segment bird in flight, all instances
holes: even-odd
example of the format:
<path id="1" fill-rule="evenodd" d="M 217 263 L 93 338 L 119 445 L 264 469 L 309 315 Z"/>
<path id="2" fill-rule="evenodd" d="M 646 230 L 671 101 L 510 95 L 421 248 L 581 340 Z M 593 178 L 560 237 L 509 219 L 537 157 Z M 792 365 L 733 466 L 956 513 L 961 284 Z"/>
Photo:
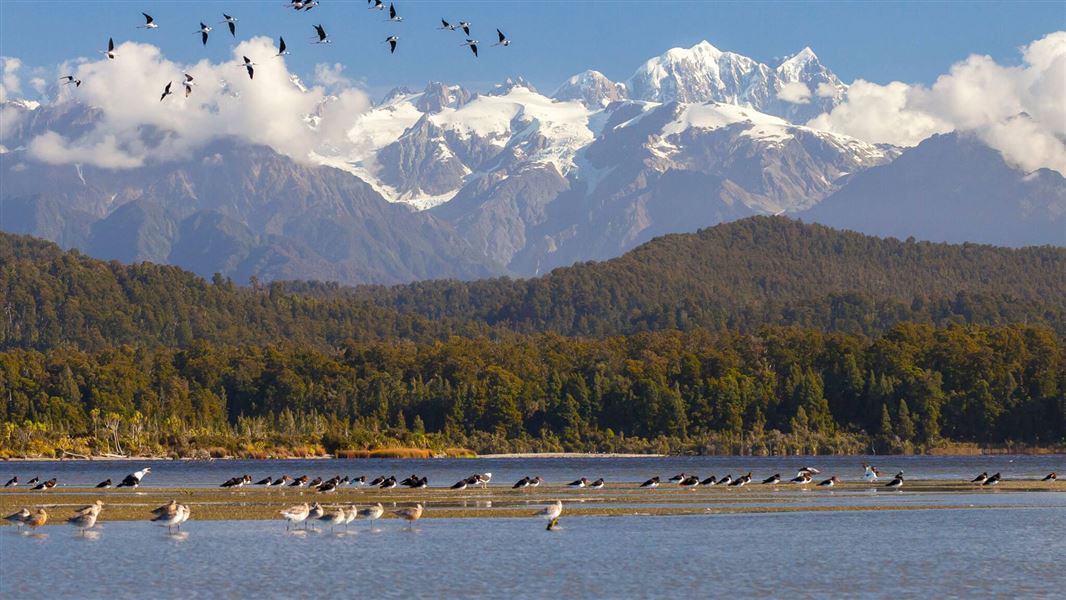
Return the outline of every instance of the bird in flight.
<path id="1" fill-rule="evenodd" d="M 390 53 L 394 53 L 396 48 L 397 44 L 399 38 L 394 35 L 388 37 L 385 41 L 386 43 L 390 44 Z"/>
<path id="2" fill-rule="evenodd" d="M 72 83 L 77 87 L 80 87 L 81 81 L 80 79 L 76 79 L 74 75 L 68 75 L 59 79 L 64 82 L 64 85 Z"/>
<path id="3" fill-rule="evenodd" d="M 315 43 L 318 44 L 326 44 L 330 43 L 330 41 L 327 34 L 322 26 L 323 25 L 315 25 L 314 27 L 316 31 L 318 39 Z"/>
<path id="4" fill-rule="evenodd" d="M 382 0 L 373 0 L 373 5 L 368 8 L 372 10 L 375 9 L 380 10 L 384 10 L 384 4 Z M 368 4 L 371 3 L 371 0 L 368 0 Z"/>
<path id="5" fill-rule="evenodd" d="M 283 37 L 279 37 L 279 49 L 276 57 L 284 56 L 289 54 L 286 48 L 287 48 Z"/>
<path id="6" fill-rule="evenodd" d="M 199 33 L 202 37 L 202 42 L 205 46 L 208 40 L 209 32 L 213 29 L 202 22 L 200 24 L 200 29 L 194 33 Z"/>
<path id="7" fill-rule="evenodd" d="M 465 35 L 470 35 L 470 29 L 471 23 L 469 22 L 464 21 L 460 21 L 458 27 L 462 29 L 463 30 Z"/>
<path id="8" fill-rule="evenodd" d="M 450 31 L 454 31 L 457 29 L 457 25 L 452 25 L 446 20 L 442 18 L 441 20 L 442 26 L 438 29 Z"/>
<path id="9" fill-rule="evenodd" d="M 168 84 L 166 85 L 162 94 L 160 97 L 160 102 L 164 100 L 167 96 L 172 94 L 171 90 L 172 82 L 168 82 Z"/>
<path id="10" fill-rule="evenodd" d="M 251 80 L 254 76 L 254 69 L 255 63 L 250 60 L 247 56 L 242 56 L 244 61 L 242 66 L 246 68 Z"/>
<path id="11" fill-rule="evenodd" d="M 498 28 L 497 30 L 499 41 L 493 46 L 502 46 L 506 47 L 510 45 L 510 40 L 506 38 L 506 37 Z"/>
<path id="12" fill-rule="evenodd" d="M 116 58 L 116 54 L 114 52 L 114 45 L 113 38 L 109 38 L 108 47 L 106 52 L 102 52 L 107 56 L 107 58 L 112 60 Z"/>
<path id="13" fill-rule="evenodd" d="M 469 46 L 475 57 L 479 56 L 478 55 L 478 51 L 477 44 L 480 43 L 476 40 L 468 39 L 462 45 Z"/>
<path id="14" fill-rule="evenodd" d="M 138 26 L 138 28 L 151 29 L 155 29 L 159 27 L 154 21 L 153 17 L 151 15 L 141 12 L 146 21 L 144 25 Z"/>
<path id="15" fill-rule="evenodd" d="M 389 8 L 389 17 L 388 21 L 397 22 L 403 22 L 403 17 L 398 15 L 393 3 L 390 3 Z"/>
<path id="16" fill-rule="evenodd" d="M 185 97 L 187 98 L 191 95 L 192 91 L 193 81 L 194 77 L 186 73 L 184 74 L 185 80 L 183 83 L 185 90 Z"/>
<path id="17" fill-rule="evenodd" d="M 223 23 L 227 24 L 232 36 L 235 37 L 235 32 L 237 20 L 235 17 L 223 13 L 224 19 Z"/>

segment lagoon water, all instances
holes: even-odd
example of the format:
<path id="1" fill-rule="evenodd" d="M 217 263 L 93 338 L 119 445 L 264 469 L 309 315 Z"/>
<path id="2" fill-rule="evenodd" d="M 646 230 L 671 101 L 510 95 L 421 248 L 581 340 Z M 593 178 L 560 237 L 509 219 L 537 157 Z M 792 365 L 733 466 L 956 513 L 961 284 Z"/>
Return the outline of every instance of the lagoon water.
<path id="1" fill-rule="evenodd" d="M 176 536 L 147 522 L 103 522 L 85 538 L 66 525 L 47 526 L 30 535 L 0 527 L 0 597 L 119 598 L 282 598 L 339 597 L 448 598 L 488 597 L 527 598 L 822 597 L 919 598 L 1060 597 L 1066 586 L 1066 481 L 1062 491 L 1014 492 L 1004 489 L 954 493 L 815 492 L 796 498 L 800 512 L 687 515 L 563 516 L 559 531 L 545 532 L 543 521 L 527 518 L 453 518 L 422 520 L 410 531 L 396 520 L 380 521 L 372 531 L 364 520 L 332 532 L 287 532 L 282 521 L 195 521 L 187 522 Z M 850 480 L 859 477 L 861 457 L 748 458 L 742 457 L 482 459 L 425 461 L 276 461 L 154 462 L 146 486 L 211 486 L 232 475 L 361 475 L 425 473 L 434 485 L 445 485 L 472 472 L 492 471 L 501 485 L 533 473 L 558 483 L 584 475 L 621 483 L 684 471 L 708 475 L 754 471 L 757 476 L 778 472 L 785 474 L 808 464 Z M 1005 478 L 1034 478 L 1065 467 L 1066 456 L 1037 457 L 875 457 L 870 460 L 883 471 L 904 470 L 915 479 L 963 479 L 981 471 L 1002 471 Z M 10 463 L 1 465 L 21 477 L 58 476 L 61 484 L 84 487 L 111 476 L 115 481 L 141 465 L 126 462 Z M 850 508 L 845 511 L 806 511 L 828 505 Z"/>

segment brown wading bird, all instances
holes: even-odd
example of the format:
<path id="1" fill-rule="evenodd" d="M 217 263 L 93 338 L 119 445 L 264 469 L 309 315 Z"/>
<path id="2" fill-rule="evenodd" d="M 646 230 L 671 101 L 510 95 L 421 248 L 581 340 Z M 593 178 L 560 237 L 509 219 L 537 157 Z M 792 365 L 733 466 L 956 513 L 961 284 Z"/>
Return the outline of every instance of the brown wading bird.
<path id="1" fill-rule="evenodd" d="M 38 509 L 23 521 L 26 526 L 32 529 L 35 529 L 46 524 L 48 520 L 48 513 L 43 509 Z"/>
<path id="2" fill-rule="evenodd" d="M 558 499 L 556 502 L 542 509 L 533 515 L 549 520 L 546 530 L 551 531 L 557 526 L 562 510 L 562 502 Z"/>
<path id="3" fill-rule="evenodd" d="M 24 508 L 19 511 L 10 515 L 4 517 L 5 520 L 15 525 L 20 531 L 23 525 L 24 525 L 31 515 L 30 511 L 26 508 Z"/>
<path id="4" fill-rule="evenodd" d="M 79 529 L 79 534 L 84 535 L 87 530 L 93 528 L 104 504 L 98 500 L 94 504 L 78 509 L 75 513 L 67 522 Z"/>
<path id="5" fill-rule="evenodd" d="M 394 514 L 408 522 L 408 527 L 411 527 L 414 522 L 420 519 L 424 511 L 424 506 L 420 503 L 412 508 L 405 508 L 393 511 Z"/>
<path id="6" fill-rule="evenodd" d="M 281 516 L 287 521 L 287 530 L 292 526 L 305 521 L 310 513 L 310 506 L 306 503 L 294 506 L 284 510 L 280 511 Z"/>

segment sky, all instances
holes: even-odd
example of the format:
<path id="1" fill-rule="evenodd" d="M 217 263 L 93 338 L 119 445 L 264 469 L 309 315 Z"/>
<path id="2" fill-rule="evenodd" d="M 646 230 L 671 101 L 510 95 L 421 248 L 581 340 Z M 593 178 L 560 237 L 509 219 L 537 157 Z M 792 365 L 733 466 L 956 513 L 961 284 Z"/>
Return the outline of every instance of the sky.
<path id="1" fill-rule="evenodd" d="M 1059 2 L 811 2 L 527 1 L 396 1 L 403 23 L 387 23 L 382 12 L 367 9 L 364 0 L 325 0 L 313 11 L 297 13 L 286 8 L 285 0 L 142 1 L 68 0 L 1 0 L 0 5 L 0 55 L 21 59 L 25 69 L 52 66 L 77 57 L 98 58 L 108 38 L 157 44 L 168 60 L 190 65 L 204 58 L 216 63 L 230 59 L 235 44 L 254 35 L 284 36 L 292 53 L 287 60 L 290 70 L 309 79 L 318 64 L 343 65 L 343 75 L 370 91 L 375 98 L 398 84 L 420 89 L 427 81 L 438 80 L 483 89 L 508 77 L 522 76 L 549 93 L 569 76 L 592 67 L 617 80 L 626 79 L 642 62 L 675 46 L 688 47 L 704 39 L 723 50 L 734 51 L 770 64 L 809 45 L 824 63 L 847 82 L 858 78 L 882 84 L 894 81 L 928 84 L 970 54 L 986 54 L 1002 65 L 1020 63 L 1019 48 L 1051 32 L 1066 29 L 1066 4 Z M 475 60 L 462 45 L 462 33 L 436 30 L 440 18 L 472 21 L 474 37 L 482 41 L 482 56 Z M 324 25 L 334 43 L 327 45 L 312 45 L 314 23 Z M 220 22 L 224 11 L 240 19 L 235 40 Z M 514 41 L 509 48 L 491 48 L 497 26 Z M 195 33 L 201 20 L 215 28 L 205 48 Z M 143 23 L 140 11 L 152 13 L 160 27 L 154 31 L 136 28 Z M 390 33 L 401 37 L 397 54 L 389 56 L 384 40 Z"/>

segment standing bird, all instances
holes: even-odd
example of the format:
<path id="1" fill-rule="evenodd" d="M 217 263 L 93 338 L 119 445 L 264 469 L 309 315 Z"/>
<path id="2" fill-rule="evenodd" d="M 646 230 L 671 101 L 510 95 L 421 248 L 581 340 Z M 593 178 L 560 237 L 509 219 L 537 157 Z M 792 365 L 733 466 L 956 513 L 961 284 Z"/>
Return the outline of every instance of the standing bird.
<path id="1" fill-rule="evenodd" d="M 24 508 L 19 511 L 10 515 L 5 516 L 3 519 L 15 525 L 19 530 L 24 525 L 31 515 L 30 511 L 26 508 Z"/>
<path id="2" fill-rule="evenodd" d="M 681 487 L 685 487 L 694 488 L 700 485 L 701 481 L 699 475 L 690 475 L 680 482 L 679 484 Z"/>
<path id="3" fill-rule="evenodd" d="M 542 482 L 543 481 L 541 477 L 540 476 L 536 476 L 530 480 L 529 483 L 529 487 L 534 488 L 538 487 Z"/>
<path id="4" fill-rule="evenodd" d="M 590 489 L 601 489 L 605 486 L 605 482 L 603 478 L 600 478 L 587 485 Z"/>
<path id="5" fill-rule="evenodd" d="M 750 471 L 747 475 L 742 476 L 730 483 L 730 486 L 735 487 L 742 487 L 750 482 L 752 478 L 752 474 Z"/>
<path id="6" fill-rule="evenodd" d="M 972 483 L 980 485 L 983 484 L 987 481 L 989 477 L 987 472 L 983 472 L 979 475 L 970 481 Z"/>
<path id="7" fill-rule="evenodd" d="M 253 62 L 246 56 L 242 56 L 244 61 L 242 66 L 247 70 L 250 79 L 253 79 L 254 75 L 254 67 L 257 64 Z"/>
<path id="8" fill-rule="evenodd" d="M 536 512 L 534 516 L 547 519 L 548 523 L 546 530 L 551 531 L 557 526 L 562 510 L 562 504 L 561 500 L 557 500 L 552 504 Z"/>
<path id="9" fill-rule="evenodd" d="M 374 521 L 381 518 L 384 512 L 383 507 L 381 503 L 378 503 L 373 506 L 367 508 L 360 511 L 360 515 L 369 520 L 371 529 L 373 529 Z"/>
<path id="10" fill-rule="evenodd" d="M 345 511 L 342 507 L 318 517 L 318 520 L 330 526 L 331 534 L 333 531 L 335 526 L 340 525 L 345 523 L 347 516 Z"/>
<path id="11" fill-rule="evenodd" d="M 876 482 L 880 476 L 880 472 L 874 467 L 866 463 L 863 463 L 864 471 L 863 480 L 869 482 Z"/>
<path id="12" fill-rule="evenodd" d="M 112 481 L 110 478 L 97 484 L 95 487 L 99 489 L 107 489 L 112 487 Z"/>
<path id="13" fill-rule="evenodd" d="M 116 487 L 120 488 L 125 487 L 137 488 L 140 484 L 144 477 L 151 473 L 151 467 L 145 467 L 145 468 L 126 476 Z"/>
<path id="14" fill-rule="evenodd" d="M 832 475 L 832 477 L 823 481 L 818 484 L 818 486 L 823 487 L 831 487 L 835 485 L 838 481 L 837 477 Z"/>
<path id="15" fill-rule="evenodd" d="M 256 482 L 254 485 L 261 486 L 268 486 L 272 485 L 273 480 L 271 476 L 269 476 Z"/>
<path id="16" fill-rule="evenodd" d="M 331 42 L 328 38 L 327 34 L 322 26 L 323 25 L 314 25 L 318 39 L 318 40 L 313 43 L 320 44 L 328 44 Z"/>
<path id="17" fill-rule="evenodd" d="M 412 527 L 414 522 L 420 519 L 424 511 L 424 506 L 419 502 L 414 508 L 405 508 L 393 511 L 396 516 L 408 522 L 408 528 Z"/>
<path id="18" fill-rule="evenodd" d="M 780 474 L 775 474 L 770 477 L 763 480 L 762 482 L 763 484 L 774 485 L 778 484 L 781 480 Z"/>
<path id="19" fill-rule="evenodd" d="M 19 479 L 17 475 L 16 475 L 7 481 L 4 485 L 5 488 L 10 487 L 17 487 L 19 483 Z"/>
<path id="20" fill-rule="evenodd" d="M 200 28 L 196 33 L 201 34 L 203 44 L 205 47 L 208 40 L 209 32 L 213 29 L 202 22 L 200 22 Z"/>
<path id="21" fill-rule="evenodd" d="M 158 25 L 154 23 L 154 18 L 146 13 L 142 12 L 142 14 L 146 21 L 144 25 L 137 26 L 139 28 L 150 29 L 154 29 L 158 28 Z"/>
<path id="22" fill-rule="evenodd" d="M 223 13 L 224 19 L 223 23 L 227 24 L 232 36 L 235 37 L 235 32 L 237 20 L 235 17 Z"/>
<path id="23" fill-rule="evenodd" d="M 446 20 L 442 18 L 441 20 L 442 26 L 437 29 L 451 31 L 455 31 L 457 28 L 457 26 L 451 24 Z"/>
<path id="24" fill-rule="evenodd" d="M 1057 479 L 1057 475 L 1055 472 L 1051 472 L 1040 481 L 1056 481 Z"/>
<path id="25" fill-rule="evenodd" d="M 802 468 L 798 471 L 798 474 L 806 473 L 811 475 L 821 473 L 818 469 L 809 466 Z"/>
<path id="26" fill-rule="evenodd" d="M 279 57 L 288 55 L 289 53 L 286 48 L 286 44 L 283 37 L 279 37 L 279 48 L 278 53 L 274 56 Z"/>
<path id="27" fill-rule="evenodd" d="M 466 489 L 468 485 L 468 479 L 462 479 L 457 482 L 449 488 L 453 490 L 457 490 L 461 491 Z"/>
<path id="28" fill-rule="evenodd" d="M 506 47 L 510 45 L 510 40 L 506 38 L 506 37 L 498 28 L 497 31 L 499 40 L 497 44 L 493 44 L 493 46 L 502 46 Z"/>
<path id="29" fill-rule="evenodd" d="M 104 505 L 102 501 L 98 500 L 91 504 L 80 508 L 75 511 L 74 515 L 79 515 L 91 513 L 99 514 L 102 509 Z"/>
<path id="30" fill-rule="evenodd" d="M 526 476 L 516 482 L 512 487 L 512 489 L 519 489 L 528 487 L 530 484 L 530 477 Z"/>
<path id="31" fill-rule="evenodd" d="M 310 508 L 307 519 L 312 522 L 320 518 L 324 514 L 324 510 L 322 506 L 316 501 Z"/>
<path id="32" fill-rule="evenodd" d="M 398 15 L 393 3 L 390 2 L 389 9 L 389 17 L 388 21 L 395 22 L 403 22 L 403 17 Z"/>
<path id="33" fill-rule="evenodd" d="M 35 529 L 46 524 L 48 520 L 48 513 L 43 509 L 39 509 L 30 515 L 25 519 L 24 524 L 31 529 Z"/>
<path id="34" fill-rule="evenodd" d="M 904 479 L 902 470 L 888 483 L 884 487 L 898 489 L 902 487 Z"/>
<path id="35" fill-rule="evenodd" d="M 101 509 L 97 508 L 93 510 L 80 511 L 66 521 L 80 530 L 81 535 L 85 535 L 85 531 L 94 527 Z M 90 509 L 95 507 L 90 506 Z"/>
<path id="36" fill-rule="evenodd" d="M 713 475 L 700 482 L 700 485 L 705 486 L 710 486 L 717 485 L 718 481 L 717 481 L 715 476 Z"/>
<path id="37" fill-rule="evenodd" d="M 280 478 L 276 479 L 271 483 L 271 487 L 283 486 L 289 483 L 292 479 L 289 475 L 284 475 Z"/>
<path id="38" fill-rule="evenodd" d="M 458 27 L 462 29 L 463 30 L 465 35 L 470 35 L 470 29 L 471 23 L 469 22 L 464 21 L 460 21 Z"/>
<path id="39" fill-rule="evenodd" d="M 806 472 L 800 472 L 796 477 L 790 480 L 790 483 L 804 485 L 808 484 L 812 482 L 812 478 L 810 474 Z"/>
<path id="40" fill-rule="evenodd" d="M 113 38 L 109 38 L 107 51 L 101 52 L 106 55 L 107 58 L 113 60 L 117 56 L 114 51 L 114 45 Z"/>
<path id="41" fill-rule="evenodd" d="M 654 476 L 654 477 L 646 481 L 639 486 L 641 487 L 654 488 L 660 485 L 660 476 Z"/>
<path id="42" fill-rule="evenodd" d="M 167 97 L 167 96 L 172 94 L 171 90 L 172 82 L 168 82 L 160 98 L 160 102 L 161 101 Z"/>
<path id="43" fill-rule="evenodd" d="M 173 532 L 173 527 L 179 524 L 183 521 L 183 514 L 186 509 L 183 505 L 171 502 L 173 504 L 162 507 L 163 511 L 157 514 L 150 520 L 157 523 L 161 526 L 166 526 L 169 532 Z"/>
<path id="44" fill-rule="evenodd" d="M 581 488 L 585 487 L 590 483 L 588 479 L 583 477 L 568 484 L 566 484 L 570 487 Z"/>
<path id="45" fill-rule="evenodd" d="M 281 516 L 287 521 L 286 529 L 288 530 L 291 525 L 296 525 L 306 520 L 310 512 L 310 508 L 307 503 L 303 503 L 280 511 Z"/>
<path id="46" fill-rule="evenodd" d="M 390 54 L 395 52 L 398 40 L 398 36 L 392 35 L 387 38 L 384 42 L 390 45 Z"/>
<path id="47" fill-rule="evenodd" d="M 718 485 L 723 485 L 727 486 L 732 484 L 733 482 L 733 478 L 732 480 L 731 474 L 727 474 L 726 476 L 718 480 Z"/>
<path id="48" fill-rule="evenodd" d="M 475 483 L 480 484 L 485 489 L 493 477 L 491 472 L 486 472 L 484 473 L 471 476 L 476 480 Z"/>
<path id="49" fill-rule="evenodd" d="M 683 472 L 671 477 L 668 481 L 676 483 L 679 483 L 684 480 L 687 476 L 684 472 Z"/>
<path id="50" fill-rule="evenodd" d="M 35 477 L 28 481 L 27 484 L 29 486 L 33 486 L 40 482 L 40 478 L 39 476 L 35 476 Z"/>
<path id="51" fill-rule="evenodd" d="M 44 491 L 53 489 L 57 484 L 57 478 L 53 478 L 44 482 L 40 483 L 33 488 L 31 488 L 35 491 L 45 490 Z"/>
<path id="52" fill-rule="evenodd" d="M 998 484 L 1001 480 L 1001 475 L 997 472 L 986 480 L 982 485 L 987 486 L 993 486 Z"/>
<path id="53" fill-rule="evenodd" d="M 480 43 L 476 40 L 468 39 L 461 45 L 469 46 L 475 57 L 477 57 L 478 53 L 477 44 Z"/>

